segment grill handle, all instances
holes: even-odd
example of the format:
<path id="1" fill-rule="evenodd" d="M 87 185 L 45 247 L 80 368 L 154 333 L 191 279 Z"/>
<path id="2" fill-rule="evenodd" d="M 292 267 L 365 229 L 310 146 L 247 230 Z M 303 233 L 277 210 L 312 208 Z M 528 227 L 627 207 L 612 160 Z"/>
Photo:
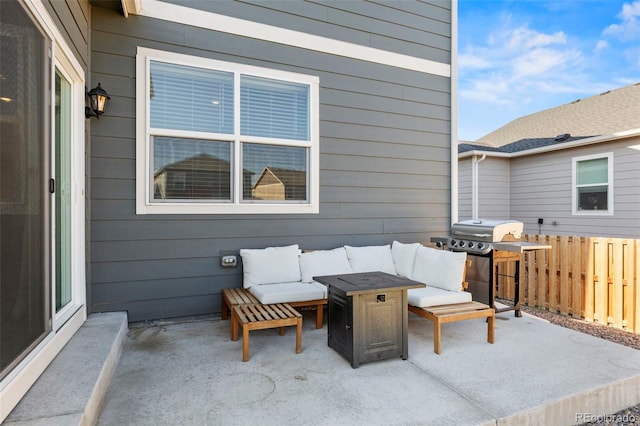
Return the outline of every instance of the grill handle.
<path id="1" fill-rule="evenodd" d="M 456 231 L 455 233 L 456 237 L 465 236 L 467 237 L 484 238 L 492 236 L 492 234 L 484 233 L 486 234 L 481 234 L 469 232 Z"/>

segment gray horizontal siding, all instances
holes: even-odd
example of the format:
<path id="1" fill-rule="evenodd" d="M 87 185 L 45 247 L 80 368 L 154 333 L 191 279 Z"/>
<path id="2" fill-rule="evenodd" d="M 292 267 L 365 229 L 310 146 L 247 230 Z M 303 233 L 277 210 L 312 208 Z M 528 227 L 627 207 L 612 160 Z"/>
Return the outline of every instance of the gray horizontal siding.
<path id="1" fill-rule="evenodd" d="M 525 222 L 525 232 L 555 235 L 573 235 L 640 238 L 640 158 L 640 152 L 630 147 L 639 143 L 638 139 L 631 139 L 588 146 L 532 156 L 520 157 L 512 160 L 511 169 L 511 218 Z M 572 158 L 586 155 L 604 154 L 610 152 L 614 153 L 614 216 L 572 215 Z M 539 228 L 537 222 L 538 218 L 544 219 L 544 224 Z"/>
<path id="2" fill-rule="evenodd" d="M 380 49 L 446 63 L 450 63 L 451 28 L 451 2 L 447 1 L 415 4 L 415 1 L 374 2 L 352 1 L 290 1 L 286 0 L 274 1 L 236 1 L 194 2 L 190 0 L 170 0 L 171 3 L 261 23 Z"/>
<path id="3" fill-rule="evenodd" d="M 479 170 L 479 177 L 478 188 L 479 192 L 478 203 L 478 214 L 479 218 L 484 218 L 507 219 L 510 217 L 510 165 L 508 159 L 496 158 L 488 157 L 478 164 Z"/>
<path id="4" fill-rule="evenodd" d="M 458 220 L 465 220 L 472 219 L 473 214 L 472 207 L 472 177 L 471 158 L 466 158 L 458 161 Z"/>
<path id="5" fill-rule="evenodd" d="M 219 266 L 220 252 L 297 243 L 304 248 L 331 248 L 343 245 L 387 244 L 396 240 L 428 242 L 430 237 L 448 232 L 450 217 L 450 81 L 446 78 L 232 35 L 136 16 L 125 19 L 110 9 L 92 8 L 93 39 L 92 64 L 94 80 L 101 81 L 112 97 L 107 118 L 92 122 L 91 181 L 91 220 L 92 310 L 127 310 L 131 321 L 187 315 L 219 313 L 219 295 L 222 288 L 241 285 L 241 268 L 225 269 Z M 135 55 L 137 45 L 226 61 L 315 75 L 320 78 L 320 212 L 316 215 L 135 215 Z M 356 43 L 434 59 L 442 48 L 433 46 L 412 53 L 416 43 L 405 40 L 435 13 L 434 21 L 446 27 L 445 34 L 432 34 L 426 29 L 419 38 L 425 46 L 442 36 L 449 37 L 449 2 L 443 6 L 416 2 L 338 2 L 334 3 L 296 2 L 199 2 L 197 6 L 229 15 Z M 367 25 L 371 34 L 363 38 Z M 394 41 L 384 40 L 397 33 Z"/>
<path id="6" fill-rule="evenodd" d="M 88 0 L 72 0 L 64 1 L 48 0 L 43 2 L 45 7 L 54 21 L 57 27 L 61 32 L 66 42 L 73 51 L 76 58 L 86 71 L 89 65 L 89 32 L 90 8 Z"/>

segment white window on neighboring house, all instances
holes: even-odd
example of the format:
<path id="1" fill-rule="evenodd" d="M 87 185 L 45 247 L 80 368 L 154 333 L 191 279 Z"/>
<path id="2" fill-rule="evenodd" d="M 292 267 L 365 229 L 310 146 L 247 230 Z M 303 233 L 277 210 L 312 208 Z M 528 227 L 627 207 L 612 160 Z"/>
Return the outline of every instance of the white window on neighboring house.
<path id="1" fill-rule="evenodd" d="M 291 213 L 317 213 L 319 209 L 318 77 L 208 59 L 139 47 L 137 54 L 137 214 Z"/>
<path id="2" fill-rule="evenodd" d="M 573 158 L 573 214 L 584 215 L 613 215 L 613 153 L 606 153 L 604 154 L 592 155 Z"/>

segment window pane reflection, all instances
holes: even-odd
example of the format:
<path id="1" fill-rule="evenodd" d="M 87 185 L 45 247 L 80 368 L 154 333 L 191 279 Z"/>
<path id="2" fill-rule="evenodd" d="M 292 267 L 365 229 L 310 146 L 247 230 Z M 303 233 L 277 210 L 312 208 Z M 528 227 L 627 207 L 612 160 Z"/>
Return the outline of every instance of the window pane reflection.
<path id="1" fill-rule="evenodd" d="M 231 201 L 231 142 L 163 137 L 156 136 L 153 140 L 154 189 L 153 200 L 179 199 L 194 200 L 198 199 Z"/>
<path id="2" fill-rule="evenodd" d="M 308 184 L 307 167 L 307 148 L 252 144 L 244 143 L 242 147 L 242 155 L 244 172 L 243 189 L 243 200 L 277 200 L 306 201 Z"/>

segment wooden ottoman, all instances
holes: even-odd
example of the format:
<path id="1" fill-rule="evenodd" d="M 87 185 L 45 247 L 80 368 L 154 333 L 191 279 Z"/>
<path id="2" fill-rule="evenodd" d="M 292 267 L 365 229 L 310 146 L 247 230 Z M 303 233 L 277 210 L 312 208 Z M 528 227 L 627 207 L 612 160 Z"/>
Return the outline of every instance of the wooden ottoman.
<path id="1" fill-rule="evenodd" d="M 232 306 L 232 340 L 238 340 L 238 326 L 242 327 L 243 347 L 243 362 L 249 361 L 249 331 L 253 330 L 273 328 L 280 328 L 279 332 L 280 336 L 284 334 L 286 326 L 296 326 L 296 353 L 300 353 L 302 349 L 302 315 L 294 309 L 289 304 L 274 304 L 270 305 L 252 304 L 236 305 Z"/>
<path id="2" fill-rule="evenodd" d="M 428 307 L 422 308 L 408 305 L 409 311 L 430 320 L 434 323 L 434 352 L 440 355 L 441 349 L 441 325 L 445 323 L 453 322 L 477 318 L 487 318 L 488 329 L 487 332 L 487 341 L 494 344 L 494 330 L 495 310 L 489 306 L 478 302 L 472 301 L 472 302 L 456 304 Z"/>

